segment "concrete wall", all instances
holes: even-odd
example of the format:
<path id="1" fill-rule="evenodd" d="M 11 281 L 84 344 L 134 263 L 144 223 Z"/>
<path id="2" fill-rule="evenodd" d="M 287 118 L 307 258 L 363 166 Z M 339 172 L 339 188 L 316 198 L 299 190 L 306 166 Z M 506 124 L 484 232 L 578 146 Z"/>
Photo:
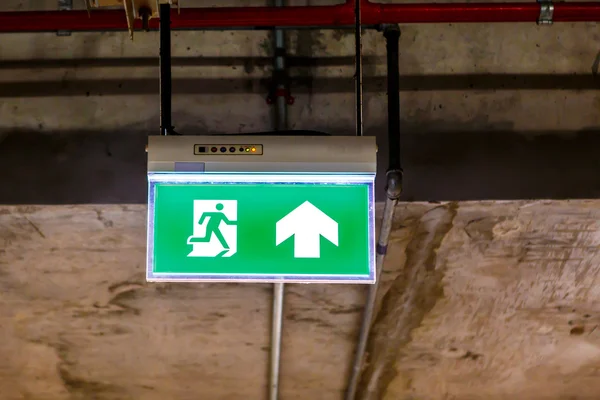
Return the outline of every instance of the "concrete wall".
<path id="1" fill-rule="evenodd" d="M 600 192 L 597 130 L 600 100 L 595 72 L 600 38 L 595 24 L 557 24 L 548 28 L 529 24 L 403 25 L 400 47 L 402 139 L 406 183 L 404 200 L 434 200 L 596 197 Z M 112 33 L 77 33 L 67 38 L 49 34 L 6 34 L 1 42 L 0 129 L 8 136 L 0 150 L 0 171 L 12 170 L 4 179 L 13 186 L 25 180 L 36 186 L 36 192 L 0 189 L 0 203 L 144 202 L 145 186 L 136 184 L 143 178 L 145 135 L 157 133 L 159 124 L 158 71 L 158 33 L 138 33 L 132 43 L 126 32 Z M 272 130 L 271 109 L 265 102 L 272 63 L 270 33 L 261 31 L 211 32 L 178 32 L 173 34 L 174 78 L 173 119 L 177 129 L 184 134 L 253 132 Z M 354 134 L 353 33 L 341 30 L 300 30 L 287 32 L 295 104 L 289 108 L 291 129 L 312 129 L 343 135 Z M 385 43 L 381 33 L 369 30 L 364 35 L 365 133 L 379 137 L 381 179 L 386 168 L 386 90 Z M 4 1 L 3 9 L 54 8 L 53 1 Z M 50 191 L 40 189 L 50 180 L 62 190 Z M 77 193 L 92 180 L 99 189 Z M 211 5 L 205 2 L 186 1 L 185 6 Z M 48 167 L 41 171 L 35 166 L 41 161 Z M 384 180 L 380 179 L 378 192 L 381 197 Z M 243 4 L 259 5 L 264 2 L 250 1 Z M 49 175 L 52 169 L 62 173 Z"/>
<path id="2" fill-rule="evenodd" d="M 600 262 L 600 202 L 595 201 L 471 202 L 440 204 L 409 203 L 398 206 L 381 283 L 373 333 L 368 345 L 368 357 L 358 399 L 430 400 L 532 399 L 536 400 L 597 399 L 599 388 L 600 344 L 600 292 L 597 285 Z M 0 206 L 0 396 L 1 400 L 38 399 L 46 400 L 211 399 L 267 399 L 271 284 L 149 284 L 144 280 L 146 207 L 142 205 Z M 364 285 L 290 285 L 286 285 L 281 366 L 281 399 L 341 399 L 346 386 L 366 293 Z"/>

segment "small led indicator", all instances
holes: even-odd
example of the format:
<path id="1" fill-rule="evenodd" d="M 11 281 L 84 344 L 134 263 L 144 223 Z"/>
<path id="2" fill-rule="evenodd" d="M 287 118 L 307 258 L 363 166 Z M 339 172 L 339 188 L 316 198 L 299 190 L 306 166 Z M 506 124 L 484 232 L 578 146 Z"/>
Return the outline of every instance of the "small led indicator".
<path id="1" fill-rule="evenodd" d="M 245 151 L 248 152 L 251 150 L 248 148 L 246 148 Z"/>
<path id="2" fill-rule="evenodd" d="M 256 148 L 254 146 L 251 150 L 252 152 L 256 152 Z"/>

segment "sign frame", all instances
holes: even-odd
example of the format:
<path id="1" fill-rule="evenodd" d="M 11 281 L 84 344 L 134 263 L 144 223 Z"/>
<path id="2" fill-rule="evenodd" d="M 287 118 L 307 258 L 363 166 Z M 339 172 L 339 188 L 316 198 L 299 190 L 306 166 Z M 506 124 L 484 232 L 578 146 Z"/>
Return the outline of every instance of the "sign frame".
<path id="1" fill-rule="evenodd" d="M 331 283 L 354 284 L 374 284 L 376 279 L 375 228 L 375 201 L 374 196 L 375 174 L 359 173 L 242 173 L 223 172 L 200 173 L 148 172 L 148 205 L 147 238 L 146 277 L 147 282 L 234 282 L 257 283 Z M 368 228 L 368 275 L 334 275 L 330 274 L 314 275 L 291 274 L 193 273 L 154 273 L 155 194 L 157 185 L 163 184 L 178 185 L 204 185 L 217 184 L 222 185 L 283 184 L 322 185 L 355 185 L 366 186 L 368 190 Z"/>

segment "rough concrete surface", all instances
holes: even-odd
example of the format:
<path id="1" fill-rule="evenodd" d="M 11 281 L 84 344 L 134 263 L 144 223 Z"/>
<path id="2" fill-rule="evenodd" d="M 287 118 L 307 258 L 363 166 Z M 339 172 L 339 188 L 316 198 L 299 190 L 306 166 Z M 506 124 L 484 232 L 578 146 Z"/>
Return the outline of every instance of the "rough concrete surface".
<path id="1" fill-rule="evenodd" d="M 598 266 L 600 261 L 600 201 L 521 202 L 403 203 L 398 207 L 380 292 L 380 300 L 361 386 L 360 399 L 597 399 L 600 359 Z M 144 281 L 146 211 L 144 206 L 83 206 L 0 207 L 0 399 L 5 400 L 28 399 L 266 399 L 271 286 L 259 284 L 149 284 Z M 288 285 L 286 289 L 282 359 L 282 399 L 341 399 L 358 331 L 365 286 L 316 285 Z"/>

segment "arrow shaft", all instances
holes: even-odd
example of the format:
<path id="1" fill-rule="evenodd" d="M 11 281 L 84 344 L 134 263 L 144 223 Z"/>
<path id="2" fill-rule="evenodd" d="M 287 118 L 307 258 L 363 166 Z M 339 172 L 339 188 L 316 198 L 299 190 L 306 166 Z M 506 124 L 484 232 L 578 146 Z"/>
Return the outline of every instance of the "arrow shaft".
<path id="1" fill-rule="evenodd" d="M 294 237 L 295 242 L 294 245 L 294 254 L 295 258 L 320 258 L 320 235 L 316 232 L 307 230 L 305 231 L 297 232 Z"/>

